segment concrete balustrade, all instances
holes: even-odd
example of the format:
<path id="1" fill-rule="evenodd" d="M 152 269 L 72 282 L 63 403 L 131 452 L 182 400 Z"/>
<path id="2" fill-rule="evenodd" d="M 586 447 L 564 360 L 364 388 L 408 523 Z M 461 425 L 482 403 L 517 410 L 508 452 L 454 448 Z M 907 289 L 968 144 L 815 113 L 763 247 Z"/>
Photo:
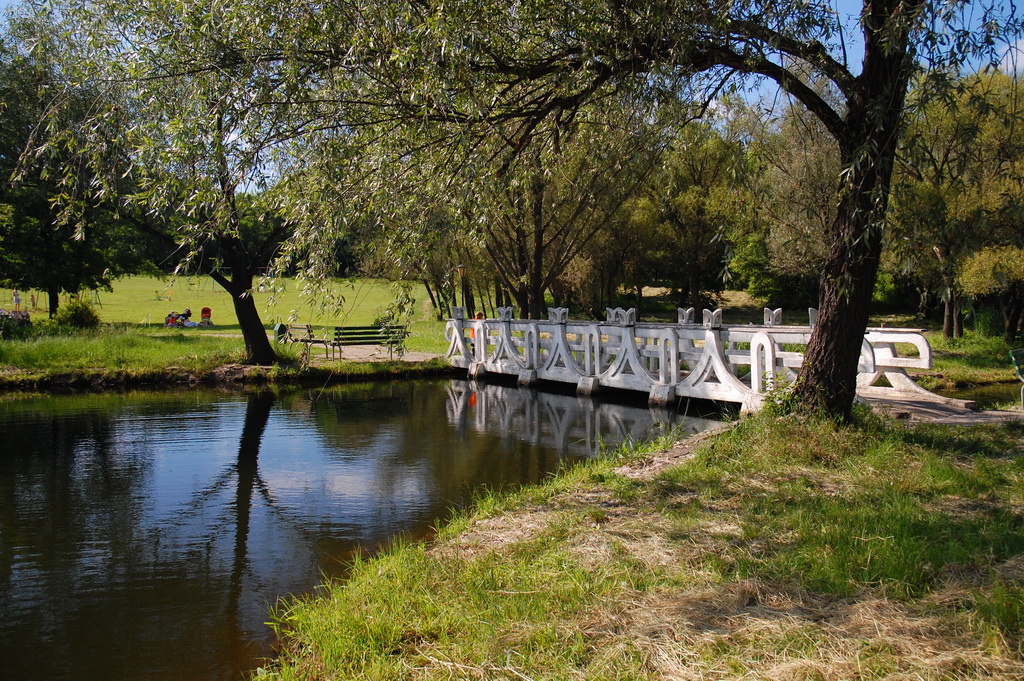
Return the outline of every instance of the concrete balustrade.
<path id="1" fill-rule="evenodd" d="M 635 309 L 608 308 L 605 322 L 570 320 L 566 308 L 552 308 L 548 320 L 513 319 L 514 308 L 499 308 L 497 319 L 466 319 L 465 310 L 458 307 L 445 329 L 450 363 L 466 369 L 472 378 L 492 374 L 516 376 L 521 385 L 545 381 L 576 384 L 578 393 L 589 394 L 605 388 L 646 392 L 652 404 L 670 404 L 685 397 L 739 403 L 747 413 L 761 409 L 766 394 L 781 383 L 793 383 L 803 362 L 803 350 L 810 338 L 812 326 L 788 326 L 781 324 L 782 310 L 765 310 L 763 325 L 731 325 L 723 323 L 721 310 L 704 310 L 701 323 L 694 322 L 694 309 L 678 310 L 678 323 L 637 323 Z M 858 390 L 877 396 L 886 394 L 941 398 L 917 386 L 905 371 L 909 368 L 931 368 L 931 348 L 919 329 L 883 328 L 866 330 L 858 370 Z M 817 317 L 816 309 L 808 310 L 812 323 Z M 915 354 L 900 354 L 913 346 Z M 884 377 L 889 386 L 877 387 Z"/>

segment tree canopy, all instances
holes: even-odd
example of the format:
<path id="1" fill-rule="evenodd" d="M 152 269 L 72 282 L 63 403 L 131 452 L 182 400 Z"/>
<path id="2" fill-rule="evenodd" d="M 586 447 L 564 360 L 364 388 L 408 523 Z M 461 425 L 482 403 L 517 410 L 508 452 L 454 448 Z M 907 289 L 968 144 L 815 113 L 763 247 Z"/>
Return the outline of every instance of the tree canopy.
<path id="1" fill-rule="evenodd" d="M 74 39 L 78 77 L 126 89 L 129 113 L 143 113 L 150 107 L 173 114 L 135 125 L 138 137 L 128 136 L 134 167 L 151 172 L 146 198 L 198 219 L 202 225 L 225 214 L 225 187 L 252 174 L 224 173 L 225 158 L 236 168 L 258 169 L 272 182 L 299 168 L 306 184 L 281 183 L 283 208 L 298 227 L 296 243 L 313 242 L 331 226 L 328 204 L 387 221 L 388 214 L 409 213 L 409 184 L 428 189 L 415 195 L 440 196 L 459 173 L 481 171 L 500 177 L 531 158 L 529 151 L 561 134 L 593 109 L 613 99 L 641 122 L 686 99 L 698 112 L 724 90 L 768 80 L 815 118 L 836 144 L 836 210 L 826 230 L 819 315 L 796 390 L 802 404 L 846 416 L 852 404 L 858 358 L 881 251 L 882 233 L 898 140 L 907 118 L 907 87 L 918 74 L 951 85 L 967 60 L 998 59 L 998 46 L 1020 35 L 1014 9 L 995 2 L 863 0 L 856 33 L 861 48 L 855 61 L 846 45 L 851 37 L 830 2 L 778 0 L 696 3 L 671 0 L 506 3 L 498 0 L 339 2 L 327 6 L 269 0 L 209 4 L 180 1 L 130 4 L 100 0 L 88 3 L 56 3 L 55 15 Z M 206 184 L 188 186 L 180 180 L 205 167 Z M 188 150 L 221 150 L 204 162 Z M 333 181 L 311 181 L 313 167 Z M 109 108 L 97 117 L 120 115 Z M 276 172 L 264 173 L 272 159 Z"/>

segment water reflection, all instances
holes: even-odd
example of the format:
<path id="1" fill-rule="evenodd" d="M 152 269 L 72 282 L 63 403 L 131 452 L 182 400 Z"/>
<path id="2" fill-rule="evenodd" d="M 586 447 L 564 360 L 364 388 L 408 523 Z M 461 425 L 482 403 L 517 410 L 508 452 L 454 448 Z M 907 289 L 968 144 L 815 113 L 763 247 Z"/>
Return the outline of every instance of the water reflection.
<path id="1" fill-rule="evenodd" d="M 453 380 L 448 386 L 448 421 L 458 429 L 469 428 L 481 433 L 500 435 L 503 452 L 515 441 L 525 441 L 538 445 L 542 443 L 562 455 L 581 451 L 593 456 L 608 446 L 615 447 L 626 441 L 640 441 L 684 423 L 684 417 L 672 410 L 657 406 L 644 407 L 619 403 L 600 402 L 589 396 L 542 392 L 522 388 Z M 697 433 L 715 423 L 703 418 L 691 416 L 685 419 L 686 430 Z"/>
<path id="2" fill-rule="evenodd" d="M 351 553 L 376 547 L 398 534 L 421 536 L 454 505 L 463 504 L 480 485 L 499 487 L 537 481 L 564 462 L 594 454 L 604 443 L 643 436 L 657 419 L 670 423 L 681 418 L 674 414 L 492 385 L 433 381 L 366 385 L 288 394 L 144 393 L 79 397 L 6 398 L 0 405 L 0 603 L 0 678 L 30 679 L 238 679 L 273 643 L 265 623 L 270 605 L 284 594 L 308 591 L 327 574 L 339 574 Z M 702 427 L 706 422 L 687 420 L 687 427 Z"/>

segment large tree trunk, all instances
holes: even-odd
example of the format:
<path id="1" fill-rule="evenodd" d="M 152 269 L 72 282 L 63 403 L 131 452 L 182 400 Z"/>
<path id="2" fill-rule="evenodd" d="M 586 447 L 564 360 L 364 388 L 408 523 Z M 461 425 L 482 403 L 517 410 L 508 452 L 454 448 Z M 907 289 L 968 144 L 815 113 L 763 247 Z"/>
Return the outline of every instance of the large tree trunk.
<path id="1" fill-rule="evenodd" d="M 818 320 L 810 338 L 795 393 L 805 406 L 846 419 L 850 416 L 856 388 L 857 367 L 868 318 L 869 306 L 881 251 L 881 235 L 864 224 L 866 216 L 841 207 L 833 229 L 843 236 L 837 239 L 828 256 L 821 280 Z"/>
<path id="2" fill-rule="evenodd" d="M 270 342 L 268 335 L 257 310 L 251 290 L 237 293 L 232 292 L 232 300 L 243 337 L 246 350 L 246 363 L 266 366 L 276 363 L 279 359 Z"/>
<path id="3" fill-rule="evenodd" d="M 865 0 L 862 18 L 865 46 L 862 73 L 848 86 L 846 115 L 841 133 L 837 135 L 842 163 L 841 198 L 831 232 L 831 246 L 822 273 L 818 320 L 810 339 L 795 390 L 800 405 L 846 420 L 850 419 L 856 388 L 857 367 L 882 248 L 882 223 L 887 207 L 891 179 L 905 98 L 913 63 L 907 47 L 909 37 L 899 10 L 899 0 Z"/>
<path id="4" fill-rule="evenodd" d="M 53 318 L 56 314 L 59 306 L 59 299 L 60 289 L 55 285 L 50 285 L 47 289 L 49 318 Z"/>
<path id="5" fill-rule="evenodd" d="M 941 276 L 945 290 L 945 298 L 943 322 L 943 336 L 947 341 L 956 335 L 956 320 L 958 301 L 955 288 L 954 273 L 950 266 L 948 248 L 943 245 L 934 247 L 935 252 L 939 260 Z"/>
<path id="6" fill-rule="evenodd" d="M 947 295 L 944 305 L 943 328 L 943 338 L 948 340 L 954 337 L 955 333 L 955 317 L 956 303 L 954 294 L 952 289 L 947 289 Z"/>
<path id="7" fill-rule="evenodd" d="M 1004 291 L 1000 297 L 1000 303 L 1004 324 L 1004 332 L 1003 339 L 1008 344 L 1014 344 L 1016 340 L 1018 328 L 1024 308 L 1024 298 L 1019 291 L 1011 288 Z"/>
<path id="8" fill-rule="evenodd" d="M 271 344 L 255 304 L 252 292 L 254 273 L 240 241 L 235 236 L 223 236 L 219 239 L 225 258 L 225 262 L 231 270 L 230 279 L 217 271 L 211 272 L 211 276 L 229 292 L 244 341 L 246 352 L 246 363 L 265 366 L 275 364 L 279 359 Z"/>

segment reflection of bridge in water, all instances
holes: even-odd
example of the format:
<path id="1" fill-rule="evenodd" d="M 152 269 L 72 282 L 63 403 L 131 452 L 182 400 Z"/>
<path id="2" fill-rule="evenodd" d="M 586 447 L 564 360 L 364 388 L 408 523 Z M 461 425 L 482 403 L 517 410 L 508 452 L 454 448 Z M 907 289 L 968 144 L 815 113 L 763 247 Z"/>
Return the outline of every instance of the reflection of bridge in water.
<path id="1" fill-rule="evenodd" d="M 553 448 L 561 455 L 573 449 L 596 455 L 604 446 L 613 447 L 627 441 L 644 441 L 657 434 L 659 427 L 665 430 L 680 425 L 688 432 L 700 432 L 718 423 L 712 420 L 682 415 L 661 405 L 641 406 L 598 402 L 589 397 L 535 391 L 527 388 L 465 381 L 452 381 L 448 387 L 447 409 L 449 422 L 457 428 L 470 428 L 478 432 L 501 436 L 502 440 L 527 442 L 534 445 Z"/>
<path id="2" fill-rule="evenodd" d="M 517 376 L 521 386 L 543 381 L 575 384 L 579 393 L 589 394 L 603 387 L 645 392 L 653 404 L 670 404 L 685 397 L 740 403 L 745 411 L 760 410 L 767 392 L 780 382 L 793 382 L 803 362 L 803 350 L 809 342 L 817 311 L 810 310 L 810 326 L 782 326 L 780 310 L 766 310 L 763 325 L 723 325 L 721 310 L 704 310 L 702 323 L 694 323 L 694 309 L 679 310 L 677 323 L 637 323 L 635 310 L 609 309 L 606 322 L 571 321 L 566 308 L 549 309 L 549 320 L 512 319 L 513 308 L 498 308 L 498 319 L 466 320 L 463 308 L 455 308 L 455 318 L 447 322 L 448 359 L 475 378 L 489 373 Z M 918 329 L 868 328 L 864 336 L 858 370 L 858 391 L 876 396 L 912 396 L 938 400 L 943 399 L 917 386 L 906 372 L 906 368 L 931 368 L 931 350 L 927 341 Z"/>

